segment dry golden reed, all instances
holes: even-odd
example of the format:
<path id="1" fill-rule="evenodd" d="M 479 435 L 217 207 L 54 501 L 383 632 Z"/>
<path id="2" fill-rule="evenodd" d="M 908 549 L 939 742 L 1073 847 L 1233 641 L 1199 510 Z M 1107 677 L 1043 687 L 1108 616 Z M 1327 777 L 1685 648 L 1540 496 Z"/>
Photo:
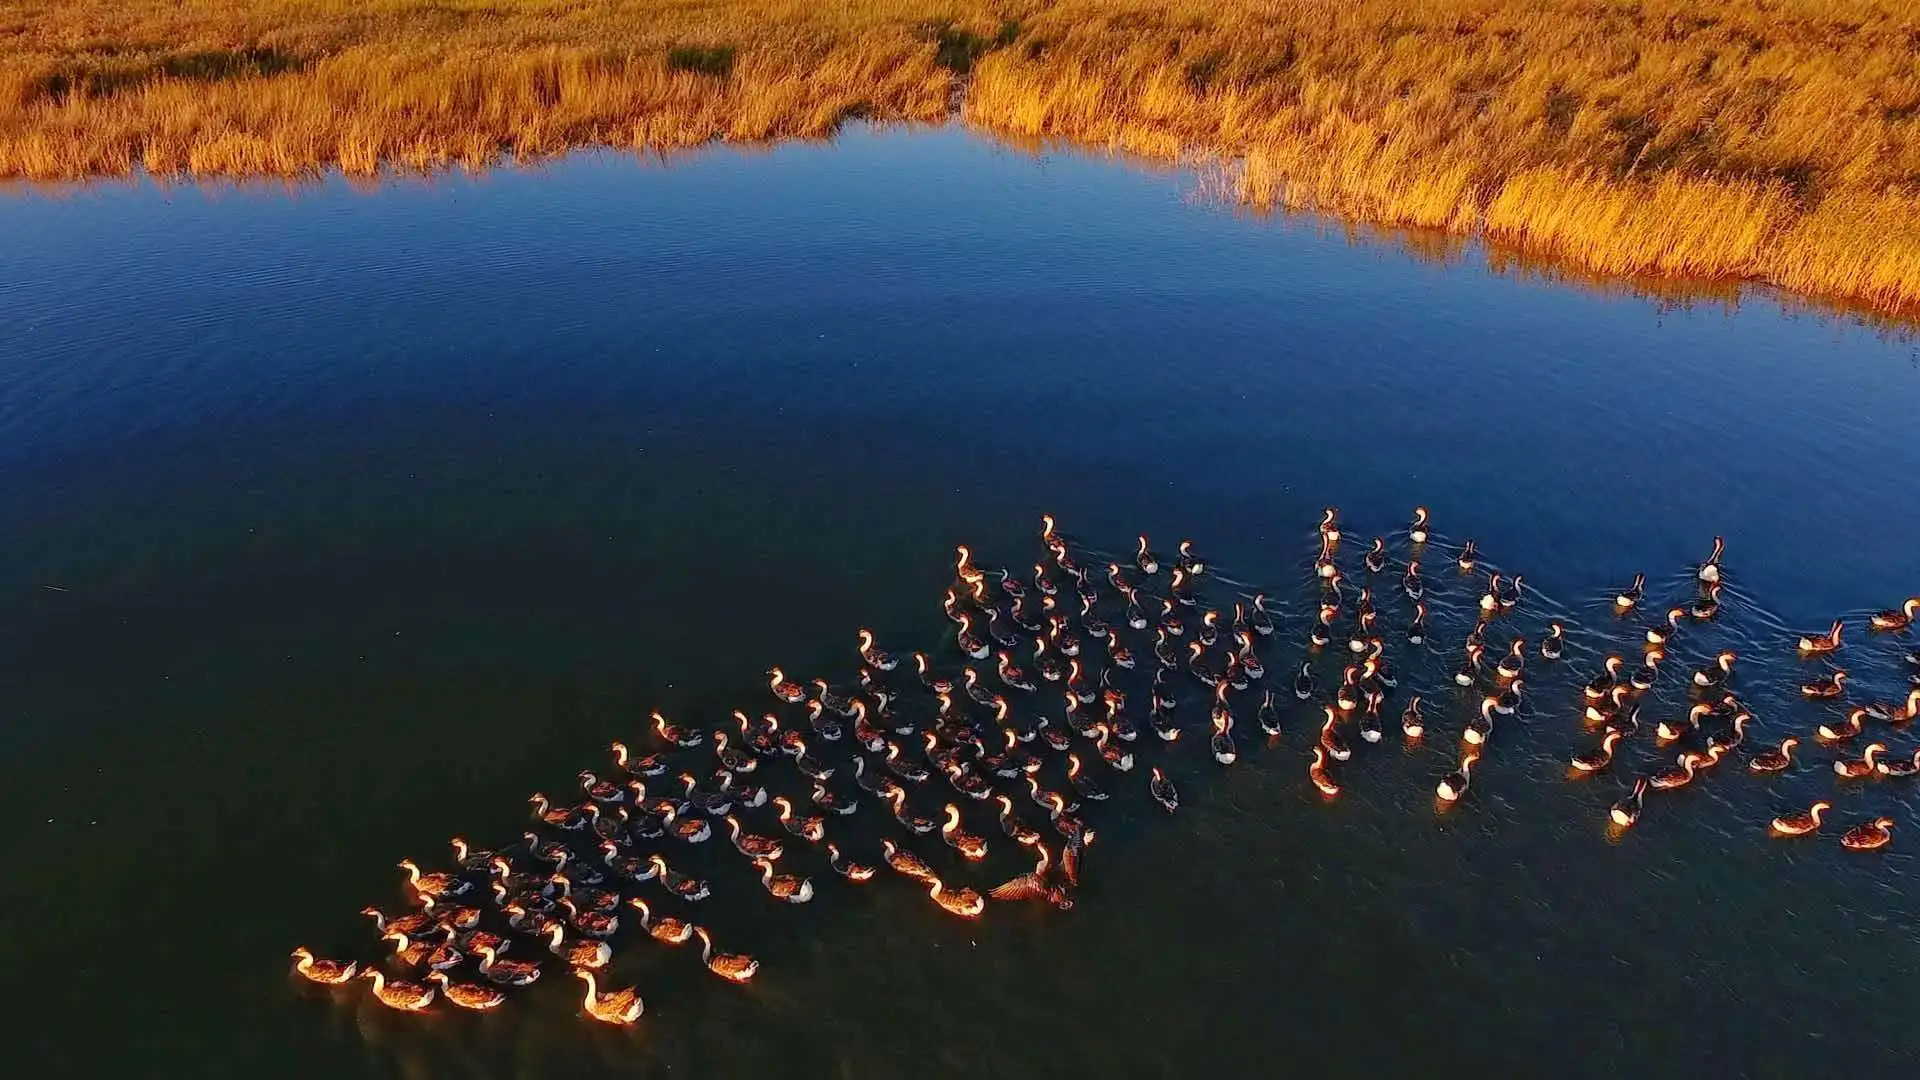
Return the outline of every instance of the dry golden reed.
<path id="1" fill-rule="evenodd" d="M 1377 223 L 1480 235 L 1600 273 L 1752 280 L 1889 311 L 1920 312 L 1920 3 L 1884 0 L 0 0 L 0 177 L 54 180 L 133 172 L 245 176 L 477 166 L 588 145 L 667 149 L 709 142 L 827 136 L 850 117 L 937 122 L 958 106 L 968 122 L 1013 138 L 1056 138 L 1163 159 L 1212 160 L 1231 173 L 1234 195 L 1254 205 L 1319 210 Z"/>

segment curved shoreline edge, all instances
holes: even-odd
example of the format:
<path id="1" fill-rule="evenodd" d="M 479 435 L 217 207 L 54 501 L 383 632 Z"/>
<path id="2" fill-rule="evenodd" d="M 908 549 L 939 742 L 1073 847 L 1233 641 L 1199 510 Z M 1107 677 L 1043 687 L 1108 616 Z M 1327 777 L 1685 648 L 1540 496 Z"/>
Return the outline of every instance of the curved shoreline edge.
<path id="1" fill-rule="evenodd" d="M 246 178 L 477 168 L 584 148 L 672 150 L 714 143 L 829 137 L 850 119 L 937 124 L 956 117 L 996 137 L 1052 140 L 1169 162 L 1218 162 L 1225 196 L 1258 209 L 1310 210 L 1348 221 L 1473 237 L 1602 277 L 1753 283 L 1911 324 L 1920 314 L 1920 15 L 1890 0 L 1314 0 L 866 0 L 795 8 L 775 0 L 556 2 L 509 0 L 467 14 L 421 0 L 385 0 L 381 19 L 354 19 L 324 6 L 270 0 L 242 27 L 218 0 L 78 0 L 21 16 L 0 41 L 0 179 L 43 183 L 131 175 Z M 74 45 L 76 14 L 89 34 Z"/>

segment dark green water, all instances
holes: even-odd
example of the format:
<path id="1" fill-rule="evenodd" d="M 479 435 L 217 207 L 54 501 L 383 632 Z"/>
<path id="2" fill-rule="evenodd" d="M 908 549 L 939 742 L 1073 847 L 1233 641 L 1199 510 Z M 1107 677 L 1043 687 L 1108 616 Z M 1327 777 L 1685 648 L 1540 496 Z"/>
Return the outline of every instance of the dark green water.
<path id="1" fill-rule="evenodd" d="M 1692 590 L 1688 569 L 1724 533 L 1731 586 L 1720 621 L 1682 636 L 1673 669 L 1735 647 L 1758 744 L 1808 730 L 1835 710 L 1797 700 L 1793 637 L 1847 613 L 1858 701 L 1902 693 L 1901 644 L 1860 633 L 1861 615 L 1920 590 L 1914 547 L 1920 381 L 1911 346 L 1760 303 L 1691 312 L 1508 279 L 1192 204 L 1186 181 L 1071 156 L 1025 157 L 949 132 L 854 134 L 833 145 L 705 154 L 660 166 L 586 155 L 536 170 L 354 192 L 337 183 L 289 193 L 111 188 L 0 201 L 0 801 L 16 850 L 0 886 L 0 967 L 10 1043 L 73 1076 L 1198 1076 L 1263 1072 L 1746 1076 L 1895 1075 L 1914 1046 L 1904 1002 L 1916 962 L 1916 790 L 1897 781 L 1838 785 L 1820 748 L 1797 773 L 1763 782 L 1731 764 L 1664 799 L 1619 843 L 1601 825 L 1628 778 L 1665 760 L 1643 735 L 1597 780 L 1566 782 L 1565 758 L 1583 747 L 1575 688 L 1649 619 L 1612 620 L 1607 599 L 1637 568 L 1649 572 L 1649 607 Z M 720 984 L 690 955 L 621 933 L 616 981 L 640 986 L 648 1013 L 631 1032 L 591 1023 L 558 970 L 496 1015 L 404 1017 L 288 977 L 288 949 L 375 956 L 362 905 L 400 906 L 401 856 L 444 865 L 449 835 L 505 844 L 526 825 L 525 793 L 561 789 L 615 737 L 641 741 L 649 708 L 707 726 L 774 705 L 758 675 L 769 664 L 849 682 L 860 624 L 893 649 L 953 649 L 937 604 L 959 540 L 994 565 L 1030 566 L 1043 509 L 1093 549 L 1194 536 L 1225 577 L 1209 600 L 1264 586 L 1291 612 L 1261 654 L 1281 687 L 1302 654 L 1317 509 L 1338 503 L 1357 538 L 1399 529 L 1416 502 L 1433 506 L 1444 547 L 1467 537 L 1534 589 L 1504 632 L 1568 623 L 1569 660 L 1536 674 L 1530 716 L 1504 724 L 1466 802 L 1442 815 L 1432 800 L 1469 703 L 1446 687 L 1475 590 L 1433 567 L 1433 659 L 1406 653 L 1399 605 L 1382 605 L 1402 677 L 1383 744 L 1359 747 L 1330 806 L 1305 781 L 1311 719 L 1291 708 L 1286 737 L 1223 772 L 1195 739 L 1170 754 L 1144 733 L 1141 768 L 1087 816 L 1103 831 L 1075 911 L 993 905 L 976 925 L 951 920 L 894 877 L 853 891 L 809 852 L 788 857 L 821 891 L 807 908 L 774 908 L 720 838 L 686 858 L 717 891 L 697 917 L 765 966 L 750 989 Z M 1768 818 L 1827 796 L 1841 821 L 1891 814 L 1897 839 L 1877 856 L 1764 836 Z M 1390 720 L 1410 691 L 1430 695 L 1428 748 L 1406 751 Z M 983 888 L 1023 868 L 988 817 L 967 810 L 996 851 L 968 882 Z M 1180 781 L 1186 804 L 1169 822 L 1142 790 L 1153 761 Z M 848 848 L 877 862 L 871 807 L 845 824 Z M 1203 731 L 1202 690 L 1182 680 L 1182 717 Z M 1647 717 L 1684 708 L 1670 683 Z"/>

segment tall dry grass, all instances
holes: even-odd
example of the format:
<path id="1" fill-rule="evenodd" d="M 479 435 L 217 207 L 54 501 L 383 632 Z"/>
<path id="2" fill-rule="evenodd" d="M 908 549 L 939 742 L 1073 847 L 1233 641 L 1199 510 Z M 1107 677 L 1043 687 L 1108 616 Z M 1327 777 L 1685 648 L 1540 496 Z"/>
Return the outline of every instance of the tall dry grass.
<path id="1" fill-rule="evenodd" d="M 1232 169 L 1235 195 L 1254 205 L 1318 209 L 1368 221 L 1485 236 L 1603 273 L 1757 280 L 1892 311 L 1920 311 L 1920 6 L 1899 0 L 0 0 L 0 177 L 62 179 L 123 172 L 255 175 L 472 165 L 591 144 L 665 149 L 710 141 L 825 136 L 850 116 L 929 122 L 946 116 L 958 98 L 967 121 L 1012 136 L 1064 139 L 1166 159 L 1208 157 Z"/>

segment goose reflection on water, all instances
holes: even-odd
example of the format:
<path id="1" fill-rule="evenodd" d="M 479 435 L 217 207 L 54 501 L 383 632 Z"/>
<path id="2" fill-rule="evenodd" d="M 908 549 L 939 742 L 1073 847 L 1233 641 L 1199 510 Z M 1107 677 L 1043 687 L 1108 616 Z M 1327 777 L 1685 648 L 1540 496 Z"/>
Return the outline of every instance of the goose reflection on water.
<path id="1" fill-rule="evenodd" d="M 607 989 L 596 980 L 622 951 L 698 943 L 701 964 L 730 984 L 754 980 L 760 960 L 716 947 L 713 927 L 652 908 L 696 905 L 712 893 L 708 879 L 674 868 L 695 858 L 743 860 L 776 908 L 851 899 L 834 880 L 866 885 L 882 864 L 947 915 L 976 920 L 994 903 L 1040 900 L 1061 911 L 1073 908 L 1094 831 L 1084 816 L 1095 805 L 1149 798 L 1171 816 L 1183 805 L 1172 772 L 1196 720 L 1181 716 L 1173 682 L 1189 676 L 1204 686 L 1209 754 L 1221 768 L 1244 762 L 1236 713 L 1258 712 L 1255 761 L 1310 732 L 1308 783 L 1327 800 L 1387 742 L 1381 712 L 1402 683 L 1385 641 L 1404 632 L 1403 664 L 1430 655 L 1443 673 L 1453 666 L 1427 626 L 1431 604 L 1472 613 L 1453 675 L 1408 694 L 1401 712 L 1402 749 L 1415 753 L 1442 730 L 1422 709 L 1450 699 L 1464 716 L 1452 767 L 1436 778 L 1437 806 L 1471 805 L 1483 770 L 1557 705 L 1536 704 L 1532 680 L 1572 681 L 1566 706 L 1597 742 L 1565 759 L 1569 778 L 1612 773 L 1635 742 L 1673 758 L 1649 763 L 1605 812 L 1616 835 L 1639 825 L 1650 793 L 1676 800 L 1742 745 L 1756 713 L 1735 689 L 1735 650 L 1717 649 L 1682 689 L 1694 697 L 1682 720 L 1663 718 L 1641 737 L 1640 710 L 1662 678 L 1661 660 L 1722 614 L 1726 543 L 1721 537 L 1658 622 L 1622 637 L 1556 613 L 1530 652 L 1528 636 L 1503 629 L 1533 594 L 1522 575 L 1486 566 L 1472 539 L 1444 552 L 1424 506 L 1399 533 L 1371 538 L 1355 566 L 1342 566 L 1340 510 L 1328 506 L 1319 519 L 1308 596 L 1297 609 L 1226 577 L 1186 539 L 1164 564 L 1143 533 L 1125 555 L 1074 545 L 1044 516 L 1045 556 L 1029 576 L 978 565 L 973 548 L 960 545 L 941 605 L 954 630 L 942 649 L 890 652 L 869 627 L 858 629 L 856 689 L 765 669 L 778 712 L 704 732 L 651 711 L 652 746 L 611 742 L 611 772 L 579 771 L 577 797 L 530 796 L 534 831 L 496 851 L 453 841 L 453 869 L 431 870 L 400 860 L 416 909 L 397 916 L 366 907 L 386 948 L 343 960 L 294 949 L 295 972 L 330 988 L 369 983 L 376 1002 L 403 1013 L 431 1009 L 438 999 L 463 1010 L 490 1011 L 531 990 L 551 963 L 585 983 L 580 1010 L 594 1021 L 628 1026 L 645 1012 L 637 987 Z M 1808 708 L 1835 710 L 1809 726 L 1820 745 L 1843 746 L 1873 723 L 1877 737 L 1858 756 L 1836 755 L 1831 767 L 1844 788 L 1808 809 L 1772 815 L 1765 832 L 1794 838 L 1819 833 L 1826 813 L 1867 784 L 1920 775 L 1920 749 L 1892 742 L 1920 713 L 1920 688 L 1852 707 L 1845 667 L 1795 679 Z M 1846 619 L 1781 643 L 1781 654 L 1826 661 L 1908 633 L 1920 611 L 1916 598 L 1866 616 L 1867 645 L 1845 640 Z M 964 881 L 988 862 L 990 845 L 967 819 L 987 814 L 1032 868 L 997 885 Z M 1268 687 L 1253 644 L 1304 622 L 1298 653 L 1286 661 L 1294 705 Z M 1741 774 L 1762 781 L 1796 771 L 1801 735 L 1787 734 L 1751 753 Z M 1139 725 L 1128 710 L 1129 686 L 1144 679 L 1161 762 L 1134 774 Z M 1841 846 L 1871 852 L 1892 843 L 1894 818 L 1877 814 L 1846 827 Z M 1619 625 L 1647 599 L 1647 575 L 1638 572 L 1600 601 Z M 1571 661 L 1608 636 L 1617 650 L 1588 677 Z M 1378 604 L 1372 583 L 1399 561 L 1401 588 Z M 1419 567 L 1454 565 L 1459 583 L 1428 582 Z M 816 882 L 800 864 L 823 855 L 830 873 Z M 1344 660 L 1326 692 L 1320 672 L 1334 655 Z M 1900 650 L 1920 683 L 1920 652 Z M 724 827 L 728 844 L 702 843 Z"/>

